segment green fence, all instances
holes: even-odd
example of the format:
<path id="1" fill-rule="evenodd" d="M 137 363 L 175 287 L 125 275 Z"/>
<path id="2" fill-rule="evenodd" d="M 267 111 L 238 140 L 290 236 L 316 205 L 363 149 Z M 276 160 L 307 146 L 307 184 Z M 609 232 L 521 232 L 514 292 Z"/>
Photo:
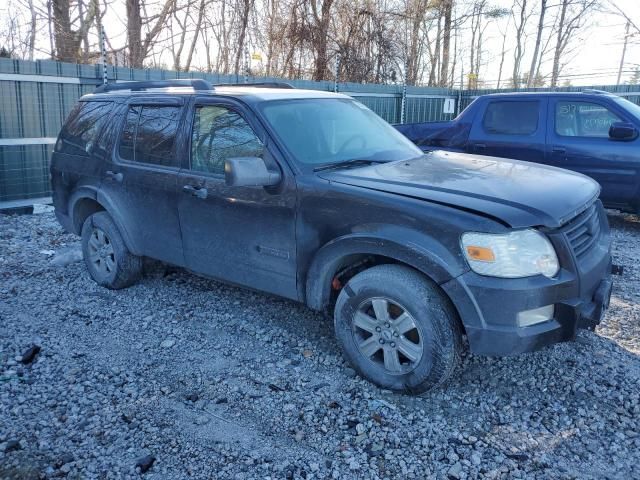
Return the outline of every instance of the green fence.
<path id="1" fill-rule="evenodd" d="M 102 80 L 102 66 L 74 64 L 43 60 L 33 62 L 0 58 L 0 202 L 45 197 L 50 195 L 48 161 L 59 130 L 66 116 L 81 95 L 91 92 Z M 401 85 L 382 85 L 347 83 L 338 83 L 338 91 L 353 97 L 369 107 L 390 123 L 412 123 L 450 120 L 476 96 L 490 91 L 463 91 L 437 88 L 407 87 L 405 92 Z M 180 78 L 203 78 L 213 83 L 242 83 L 245 76 L 179 72 L 164 70 L 127 68 L 108 66 L 109 81 L 158 80 Z M 327 91 L 333 91 L 335 86 L 332 81 L 285 80 L 295 87 Z M 640 87 L 626 86 L 611 87 L 606 86 L 598 88 L 618 93 L 640 104 Z M 267 77 L 249 77 L 249 81 L 278 81 L 283 79 Z"/>

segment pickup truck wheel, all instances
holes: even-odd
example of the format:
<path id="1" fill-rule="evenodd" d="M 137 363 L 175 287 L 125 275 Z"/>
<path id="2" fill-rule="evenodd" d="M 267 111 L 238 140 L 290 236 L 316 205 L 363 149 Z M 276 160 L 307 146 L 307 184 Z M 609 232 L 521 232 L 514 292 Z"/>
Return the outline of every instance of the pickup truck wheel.
<path id="1" fill-rule="evenodd" d="M 119 231 L 107 212 L 97 212 L 86 219 L 83 225 L 81 234 L 83 257 L 90 275 L 99 285 L 112 289 L 120 289 L 132 285 L 140 278 L 142 270 L 142 258 L 130 253 L 125 244 Z"/>
<path id="2" fill-rule="evenodd" d="M 341 291 L 336 302 L 334 321 L 336 334 L 347 358 L 360 375 L 383 388 L 415 394 L 426 391 L 444 382 L 451 374 L 459 362 L 462 345 L 460 328 L 455 311 L 449 300 L 436 284 L 412 269 L 398 265 L 381 265 L 366 270 L 353 277 Z"/>

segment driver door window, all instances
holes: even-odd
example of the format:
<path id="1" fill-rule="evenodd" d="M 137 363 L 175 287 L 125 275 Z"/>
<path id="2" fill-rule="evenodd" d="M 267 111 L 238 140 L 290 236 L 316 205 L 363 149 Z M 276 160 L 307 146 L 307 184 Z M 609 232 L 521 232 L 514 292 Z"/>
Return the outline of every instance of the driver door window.
<path id="1" fill-rule="evenodd" d="M 557 135 L 568 137 L 579 137 L 608 138 L 609 128 L 612 123 L 622 121 L 619 117 L 610 111 L 604 106 L 595 103 L 575 101 L 558 101 L 555 110 L 555 130 Z"/>
<path id="2" fill-rule="evenodd" d="M 220 106 L 196 106 L 191 143 L 191 170 L 220 175 L 224 175 L 224 167 L 226 159 L 238 157 L 263 157 L 264 151 L 264 146 L 251 127 L 238 113 L 226 107 Z"/>

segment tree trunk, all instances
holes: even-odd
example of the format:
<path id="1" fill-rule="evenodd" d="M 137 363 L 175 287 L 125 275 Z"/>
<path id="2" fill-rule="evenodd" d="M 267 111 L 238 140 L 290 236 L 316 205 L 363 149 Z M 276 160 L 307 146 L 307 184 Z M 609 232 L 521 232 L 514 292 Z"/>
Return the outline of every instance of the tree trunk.
<path id="1" fill-rule="evenodd" d="M 319 81 L 327 79 L 328 75 L 328 34 L 331 8 L 334 0 L 322 0 L 320 15 L 318 15 L 317 4 L 317 0 L 311 0 L 311 4 L 316 25 L 315 26 L 316 35 L 314 37 L 314 44 L 316 56 L 313 79 Z"/>
<path id="2" fill-rule="evenodd" d="M 512 81 L 514 88 L 520 88 L 520 70 L 523 54 L 524 56 L 523 48 L 523 44 L 522 44 L 526 21 L 526 12 L 527 0 L 522 0 L 522 3 L 518 5 L 520 8 L 519 17 L 520 15 L 520 23 L 515 23 L 516 29 L 516 46 L 514 52 L 514 61 Z"/>
<path id="3" fill-rule="evenodd" d="M 551 87 L 556 87 L 559 75 L 560 65 L 560 61 L 563 48 L 563 32 L 565 21 L 566 15 L 566 11 L 568 6 L 569 0 L 562 0 L 561 9 L 561 14 L 557 32 L 557 39 L 556 46 L 554 50 L 554 55 L 553 62 L 551 83 Z"/>
<path id="4" fill-rule="evenodd" d="M 140 0 L 126 0 L 127 24 L 127 41 L 129 48 L 129 66 L 132 68 L 142 68 L 144 57 L 142 39 L 142 22 Z"/>
<path id="5" fill-rule="evenodd" d="M 28 4 L 30 12 L 30 29 L 28 46 L 29 52 L 29 60 L 32 61 L 34 60 L 35 48 L 35 42 L 37 27 L 37 18 L 36 11 L 34 7 L 33 0 L 29 0 Z"/>
<path id="6" fill-rule="evenodd" d="M 442 44 L 442 56 L 440 74 L 440 86 L 446 87 L 449 82 L 448 79 L 448 74 L 450 51 L 450 45 L 452 26 L 452 8 L 453 0 L 443 0 L 442 4 L 444 20 Z"/>
<path id="7" fill-rule="evenodd" d="M 240 72 L 240 65 L 245 49 L 245 43 L 250 11 L 254 0 L 243 0 L 240 30 L 238 39 L 238 43 L 235 61 L 234 72 L 237 76 Z"/>
<path id="8" fill-rule="evenodd" d="M 531 64 L 527 81 L 527 87 L 532 87 L 534 83 L 537 76 L 538 54 L 539 54 L 542 35 L 544 28 L 544 19 L 546 11 L 547 5 L 546 6 L 547 0 L 541 0 L 539 21 L 538 26 L 534 51 Z"/>
<path id="9" fill-rule="evenodd" d="M 197 40 L 198 40 L 202 23 L 205 7 L 205 0 L 201 0 L 198 12 L 198 15 L 196 23 L 194 36 L 190 47 L 184 69 L 185 71 L 189 71 L 193 56 Z M 207 55 L 208 58 L 208 52 Z"/>
<path id="10" fill-rule="evenodd" d="M 65 62 L 75 62 L 79 44 L 75 45 L 73 35 L 71 31 L 70 8 L 70 0 L 53 0 L 54 35 L 56 50 L 56 59 Z"/>

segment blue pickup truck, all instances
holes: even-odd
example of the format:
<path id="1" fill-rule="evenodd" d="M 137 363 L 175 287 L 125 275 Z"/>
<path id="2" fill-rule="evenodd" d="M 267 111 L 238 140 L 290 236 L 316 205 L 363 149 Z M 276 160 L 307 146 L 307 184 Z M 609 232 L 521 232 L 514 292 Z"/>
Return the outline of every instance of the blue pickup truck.
<path id="1" fill-rule="evenodd" d="M 445 122 L 396 125 L 397 129 L 424 150 L 447 150 L 536 162 L 577 171 L 595 179 L 602 187 L 601 198 L 606 207 L 640 213 L 640 107 L 618 96 L 597 90 L 586 90 L 582 92 L 543 92 L 492 94 L 478 97 L 453 121 Z"/>

